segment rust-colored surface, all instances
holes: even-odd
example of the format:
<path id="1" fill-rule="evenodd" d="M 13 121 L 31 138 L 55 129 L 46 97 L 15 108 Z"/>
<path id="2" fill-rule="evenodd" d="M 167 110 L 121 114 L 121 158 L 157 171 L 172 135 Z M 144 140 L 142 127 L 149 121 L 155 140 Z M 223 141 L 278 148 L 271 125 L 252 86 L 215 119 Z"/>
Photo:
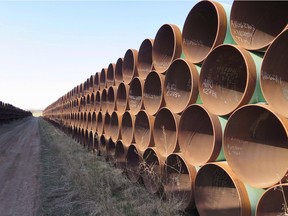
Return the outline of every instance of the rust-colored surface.
<path id="1" fill-rule="evenodd" d="M 118 88 L 117 91 L 116 101 L 117 111 L 118 113 L 124 115 L 122 114 L 126 113 L 124 112 L 129 110 L 128 100 L 129 88 L 130 88 L 129 85 L 123 82 L 121 83 L 120 83 Z"/>
<path id="2" fill-rule="evenodd" d="M 139 49 L 138 56 L 138 73 L 140 78 L 142 79 L 146 79 L 147 75 L 153 70 L 153 66 L 152 51 L 153 44 L 154 40 L 152 39 L 145 39 L 141 44 Z"/>
<path id="3" fill-rule="evenodd" d="M 135 115 L 132 114 L 128 111 L 127 111 L 123 114 L 121 128 L 121 133 L 122 141 L 123 145 L 127 147 L 132 144 L 135 140 L 134 139 L 134 131 L 135 119 Z"/>
<path id="4" fill-rule="evenodd" d="M 136 146 L 131 144 L 128 148 L 126 158 L 126 170 L 128 178 L 134 183 L 139 182 L 141 181 L 141 177 L 140 172 L 141 172 L 140 168 L 141 168 L 140 164 L 142 163 L 142 157 L 143 153 L 142 152 L 138 150 Z"/>
<path id="5" fill-rule="evenodd" d="M 141 79 L 137 77 L 136 77 L 131 81 L 130 85 L 128 97 L 128 103 L 131 114 L 136 115 L 140 110 L 144 108 L 143 101 L 143 96 L 144 80 Z"/>
<path id="6" fill-rule="evenodd" d="M 130 83 L 134 77 L 138 76 L 138 71 L 137 67 L 138 63 L 138 51 L 134 49 L 128 49 L 125 54 L 123 61 L 122 68 L 122 74 L 123 80 L 126 84 L 130 84 Z"/>

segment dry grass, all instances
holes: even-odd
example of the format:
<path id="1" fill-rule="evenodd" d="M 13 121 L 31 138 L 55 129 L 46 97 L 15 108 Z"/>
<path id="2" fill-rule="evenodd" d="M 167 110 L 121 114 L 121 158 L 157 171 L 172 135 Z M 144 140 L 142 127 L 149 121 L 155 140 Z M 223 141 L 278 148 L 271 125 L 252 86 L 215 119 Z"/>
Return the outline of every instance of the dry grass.
<path id="1" fill-rule="evenodd" d="M 88 152 L 71 138 L 67 136 L 61 131 L 41 118 L 39 120 L 41 140 L 41 165 L 42 169 L 40 199 L 37 215 L 62 215 L 60 216 L 69 215 L 99 215 L 103 216 L 108 215 L 115 215 L 119 216 L 124 215 L 150 215 L 183 215 L 184 213 L 179 212 L 177 203 L 165 202 L 160 197 L 154 196 L 149 194 L 141 184 L 132 184 L 120 170 L 110 166 L 100 157 Z"/>

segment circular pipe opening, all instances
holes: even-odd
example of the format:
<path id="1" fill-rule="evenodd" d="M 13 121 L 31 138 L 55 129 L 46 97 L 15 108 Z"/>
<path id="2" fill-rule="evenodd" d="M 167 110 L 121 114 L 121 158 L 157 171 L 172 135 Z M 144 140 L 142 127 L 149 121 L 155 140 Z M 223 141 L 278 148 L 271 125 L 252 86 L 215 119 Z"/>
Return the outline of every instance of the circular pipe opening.
<path id="1" fill-rule="evenodd" d="M 123 82 L 122 66 L 123 62 L 123 58 L 119 58 L 116 63 L 115 70 L 115 83 L 117 87 L 121 82 Z"/>
<path id="2" fill-rule="evenodd" d="M 104 119 L 104 126 L 103 131 L 105 132 L 103 132 L 105 136 L 107 139 L 107 141 L 110 137 L 110 115 L 107 113 L 106 112 Z"/>
<path id="3" fill-rule="evenodd" d="M 211 215 L 215 216 L 232 215 L 234 216 L 251 215 L 251 210 L 248 195 L 245 188 L 244 184 L 240 181 L 237 178 L 232 172 L 230 168 L 226 165 L 221 163 L 215 163 L 213 164 L 207 164 L 200 168 L 197 174 L 195 181 L 195 200 L 198 211 L 200 215 Z"/>
<path id="4" fill-rule="evenodd" d="M 179 203 L 181 209 L 190 209 L 195 206 L 193 185 L 195 180 L 196 173 L 196 169 L 192 166 L 187 164 L 183 157 L 179 154 L 172 154 L 167 157 L 164 167 L 164 187 L 165 193 L 168 199 L 172 201 Z"/>
<path id="5" fill-rule="evenodd" d="M 100 73 L 100 90 L 102 90 L 107 87 L 107 68 L 103 68 Z"/>
<path id="6" fill-rule="evenodd" d="M 111 86 L 111 88 L 110 86 L 108 90 L 107 103 L 107 112 L 111 115 L 115 110 L 116 112 L 116 101 L 117 91 L 117 87 L 113 86 Z"/>
<path id="7" fill-rule="evenodd" d="M 179 132 L 178 137 L 179 145 L 181 152 L 188 162 L 196 166 L 201 166 L 205 164 L 210 161 L 216 161 L 216 160 L 220 153 L 222 145 L 222 131 L 221 127 L 220 122 L 217 116 L 209 113 L 202 105 L 191 105 L 185 109 L 181 116 L 179 124 Z"/>
<path id="8" fill-rule="evenodd" d="M 276 38 L 270 46 L 266 52 L 263 61 L 261 71 L 261 88 L 266 101 L 279 113 L 287 118 L 288 118 L 287 105 L 288 107 L 288 75 L 287 70 L 288 66 L 288 62 L 286 57 L 288 56 L 288 49 L 286 45 L 288 42 L 288 28 Z"/>
<path id="9" fill-rule="evenodd" d="M 141 165 L 143 183 L 144 183 L 145 187 L 149 193 L 153 194 L 158 193 L 162 193 L 163 191 L 162 176 L 163 172 L 164 160 L 159 154 L 158 155 L 155 148 L 147 148 L 144 153 L 143 156 L 143 162 Z"/>
<path id="10" fill-rule="evenodd" d="M 204 105 L 211 113 L 222 116 L 230 114 L 239 107 L 243 105 L 248 104 L 252 97 L 256 86 L 256 66 L 250 54 L 240 47 L 233 45 L 220 45 L 213 50 L 206 59 L 203 64 L 201 70 L 199 82 L 199 93 Z"/>
<path id="11" fill-rule="evenodd" d="M 128 111 L 123 114 L 121 126 L 121 133 L 122 141 L 123 145 L 127 146 L 131 145 L 134 140 L 134 132 L 135 116 L 130 113 Z"/>
<path id="12" fill-rule="evenodd" d="M 110 135 L 113 142 L 116 142 L 120 137 L 120 128 L 122 120 L 122 116 L 117 114 L 117 112 L 113 112 L 111 116 L 110 123 Z"/>
<path id="13" fill-rule="evenodd" d="M 96 112 L 93 112 L 92 115 L 92 119 L 91 128 L 93 132 L 96 132 L 97 130 L 97 117 Z"/>
<path id="14" fill-rule="evenodd" d="M 116 167 L 120 169 L 126 169 L 126 159 L 127 149 L 123 144 L 121 140 L 118 140 L 116 144 L 115 151 L 115 157 Z"/>
<path id="15" fill-rule="evenodd" d="M 94 80 L 95 78 L 94 82 L 95 90 L 96 91 L 100 90 L 100 74 L 101 73 L 97 72 L 95 74 Z"/>
<path id="16" fill-rule="evenodd" d="M 164 107 L 165 108 L 160 109 L 155 118 L 154 126 L 153 128 L 154 142 L 156 147 L 160 154 L 164 155 L 162 156 L 167 156 L 175 151 L 177 151 L 179 147 L 178 144 L 177 140 L 178 134 L 178 123 L 180 118 L 181 117 L 176 114 L 172 113 L 168 108 Z"/>
<path id="17" fill-rule="evenodd" d="M 133 183 L 140 182 L 141 178 L 140 173 L 141 154 L 137 149 L 135 145 L 130 145 L 128 149 L 126 158 L 127 162 L 126 167 L 127 171 L 127 175 L 128 177 Z"/>
<path id="18" fill-rule="evenodd" d="M 124 112 L 128 110 L 128 99 L 129 89 L 129 85 L 128 85 L 123 82 L 121 84 L 120 82 L 117 92 L 116 102 L 117 112 L 120 114 L 124 114 Z"/>
<path id="19" fill-rule="evenodd" d="M 287 193 L 288 195 L 288 185 L 287 183 L 285 184 L 280 184 L 268 189 L 262 196 L 259 201 L 257 206 L 256 215 L 259 216 L 265 216 L 272 215 L 270 216 L 277 215 L 283 215 L 287 214 L 287 209 L 285 211 L 285 208 L 287 208 L 287 203 L 286 204 L 288 198 Z"/>
<path id="20" fill-rule="evenodd" d="M 279 2 L 279 1 L 260 2 L 256 1 L 234 1 L 231 9 L 230 22 L 231 30 L 231 34 L 236 43 L 248 50 L 258 50 L 260 51 L 265 50 L 278 34 L 286 27 L 288 18 L 288 2 L 286 1 Z"/>
<path id="21" fill-rule="evenodd" d="M 149 73 L 149 72 L 153 70 L 152 55 L 152 49 L 154 40 L 150 39 L 145 39 L 141 44 L 139 49 L 138 58 L 138 73 L 140 78 L 142 79 L 146 79 L 146 78 Z"/>
<path id="22" fill-rule="evenodd" d="M 107 161 L 111 162 L 113 165 L 115 162 L 115 150 L 116 146 L 112 139 L 110 138 L 106 146 L 106 156 Z"/>
<path id="23" fill-rule="evenodd" d="M 229 118 L 224 131 L 224 141 L 223 145 L 225 156 L 230 166 L 237 176 L 244 182 L 256 188 L 265 188 L 270 187 L 278 183 L 286 175 L 288 165 L 287 156 L 288 152 L 287 137 L 287 128 L 288 123 L 286 119 L 276 115 L 272 110 L 269 110 L 268 106 L 252 105 L 247 105 L 235 111 Z"/>
<path id="24" fill-rule="evenodd" d="M 184 24 L 182 36 L 182 41 L 183 51 L 186 58 L 190 60 L 194 63 L 201 63 L 207 56 L 212 49 L 217 46 L 223 43 L 225 38 L 227 25 L 227 19 L 225 11 L 222 5 L 219 3 L 211 1 L 200 1 L 192 8 L 187 17 Z"/>
<path id="25" fill-rule="evenodd" d="M 107 111 L 108 106 L 107 105 L 107 90 L 105 89 L 103 89 L 101 95 L 101 109 L 103 113 L 106 113 Z"/>
<path id="26" fill-rule="evenodd" d="M 96 92 L 95 101 L 95 110 L 97 113 L 100 112 L 101 108 L 101 95 L 100 91 L 98 91 Z"/>
<path id="27" fill-rule="evenodd" d="M 172 112 L 177 113 L 181 113 L 188 105 L 196 102 L 198 95 L 198 73 L 196 68 L 193 64 L 182 59 L 176 59 L 171 65 L 167 71 L 165 78 L 164 85 L 164 96 L 166 105 Z"/>
<path id="28" fill-rule="evenodd" d="M 100 152 L 99 150 L 100 155 L 105 156 L 107 154 L 106 149 L 106 145 L 108 144 L 108 140 L 106 138 L 104 134 L 102 136 L 101 134 L 100 141 Z"/>
<path id="29" fill-rule="evenodd" d="M 135 77 L 132 81 L 130 85 L 128 98 L 128 102 L 131 114 L 136 115 L 143 107 L 143 88 L 144 84 L 142 80 L 141 80 L 137 77 Z"/>
<path id="30" fill-rule="evenodd" d="M 154 123 L 154 118 L 153 116 L 149 116 L 146 111 L 142 110 L 136 115 L 135 122 L 135 128 L 134 135 L 136 144 L 139 150 L 144 151 L 150 146 L 154 146 L 154 142 L 152 132 L 153 127 Z"/>
<path id="31" fill-rule="evenodd" d="M 97 118 L 97 131 L 100 136 L 103 134 L 103 129 L 104 125 L 103 120 L 102 112 L 99 112 Z"/>
<path id="32" fill-rule="evenodd" d="M 168 68 L 174 59 L 179 58 L 181 54 L 182 50 L 181 39 L 181 32 L 179 28 L 175 25 L 165 24 L 160 27 L 160 28 L 156 34 L 153 46 L 152 51 L 153 64 L 155 69 L 158 73 L 165 73 Z"/>
<path id="33" fill-rule="evenodd" d="M 92 91 L 90 92 L 94 91 L 93 88 L 94 90 L 94 85 L 95 75 L 91 75 L 89 81 L 89 91 Z"/>
<path id="34" fill-rule="evenodd" d="M 164 75 L 160 74 L 159 74 L 155 71 L 151 71 L 153 72 L 150 72 L 146 79 L 144 84 L 144 88 L 143 103 L 146 110 L 150 115 L 155 115 L 158 111 L 159 109 L 165 105 L 164 99 L 163 92 Z"/>
<path id="35" fill-rule="evenodd" d="M 137 69 L 137 65 L 138 51 L 133 49 L 128 49 L 125 54 L 123 61 L 122 68 L 123 81 L 128 84 L 131 82 L 134 77 L 138 75 Z"/>
<path id="36" fill-rule="evenodd" d="M 115 70 L 116 64 L 112 63 L 110 63 L 107 70 L 107 88 L 111 87 L 109 86 L 114 86 L 115 84 Z"/>

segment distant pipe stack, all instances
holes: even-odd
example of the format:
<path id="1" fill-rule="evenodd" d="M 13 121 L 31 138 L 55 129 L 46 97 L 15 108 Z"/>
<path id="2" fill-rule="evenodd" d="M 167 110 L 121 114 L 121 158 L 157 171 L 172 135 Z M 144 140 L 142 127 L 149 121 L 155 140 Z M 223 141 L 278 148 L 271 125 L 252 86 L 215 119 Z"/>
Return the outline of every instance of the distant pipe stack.
<path id="1" fill-rule="evenodd" d="M 72 135 L 79 143 L 105 157 L 108 161 L 124 171 L 133 182 L 142 182 L 150 193 L 163 193 L 168 200 L 177 199 L 183 211 L 196 207 L 201 215 L 226 215 L 233 216 L 268 215 L 268 211 L 277 214 L 288 214 L 287 200 L 288 144 L 288 76 L 286 72 L 288 67 L 288 28 L 288 2 L 252 2 L 234 0 L 232 7 L 210 0 L 205 0 L 197 3 L 187 15 L 182 32 L 175 24 L 165 24 L 161 26 L 153 39 L 144 39 L 138 50 L 128 49 L 123 57 L 90 77 L 46 108 L 43 113 L 44 117 L 58 124 Z"/>
<path id="2" fill-rule="evenodd" d="M 4 102 L 0 101 L 0 125 L 3 124 L 9 123 L 13 121 L 13 120 L 17 120 L 20 119 L 25 118 L 32 115 L 33 114 L 29 111 L 26 111 L 12 105 Z M 65 117 L 69 118 L 67 116 L 63 116 L 65 119 Z"/>

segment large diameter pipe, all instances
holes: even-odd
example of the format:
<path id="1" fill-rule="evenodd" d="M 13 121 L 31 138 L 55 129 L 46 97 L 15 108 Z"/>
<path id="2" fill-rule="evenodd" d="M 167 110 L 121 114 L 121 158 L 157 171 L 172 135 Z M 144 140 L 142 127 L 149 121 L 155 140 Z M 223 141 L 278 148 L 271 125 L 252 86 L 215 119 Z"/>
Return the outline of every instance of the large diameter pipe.
<path id="1" fill-rule="evenodd" d="M 93 133 L 94 131 L 94 134 L 97 130 L 97 116 L 96 112 L 94 112 L 92 113 L 91 124 L 91 129 Z"/>
<path id="2" fill-rule="evenodd" d="M 288 2 L 286 1 L 278 2 L 280 1 L 271 1 L 267 2 L 255 1 L 241 1 L 235 0 L 232 6 L 230 18 L 231 32 L 232 36 L 237 44 L 238 44 L 246 49 L 251 50 L 264 51 L 279 33 L 286 27 L 288 19 Z"/>
<path id="3" fill-rule="evenodd" d="M 115 68 L 115 85 L 118 86 L 119 86 L 120 83 L 123 82 L 123 77 L 122 68 L 123 62 L 123 58 L 119 58 L 116 63 Z"/>
<path id="4" fill-rule="evenodd" d="M 103 133 L 104 123 L 103 116 L 102 112 L 99 112 L 97 116 L 97 132 L 99 135 L 100 137 Z"/>
<path id="5" fill-rule="evenodd" d="M 119 140 L 116 142 L 115 153 L 115 159 L 116 167 L 120 169 L 125 170 L 126 168 L 126 157 L 128 148 L 125 146 L 123 144 L 121 140 Z"/>
<path id="6" fill-rule="evenodd" d="M 148 147 L 144 152 L 143 157 L 143 161 L 141 169 L 142 177 L 145 187 L 149 193 L 154 194 L 158 193 L 162 193 L 164 189 L 162 176 L 163 174 L 165 159 L 162 155 L 158 153 L 156 148 L 154 147 Z"/>
<path id="7" fill-rule="evenodd" d="M 111 117 L 107 112 L 104 117 L 104 121 L 103 132 L 106 139 L 109 140 L 110 136 L 110 119 Z"/>
<path id="8" fill-rule="evenodd" d="M 176 114 L 171 112 L 167 107 L 162 107 L 164 108 L 160 109 L 155 118 L 153 130 L 153 133 L 155 146 L 159 152 L 161 154 L 166 157 L 171 153 L 179 151 L 178 138 L 178 126 L 180 118 L 180 116 Z"/>
<path id="9" fill-rule="evenodd" d="M 282 216 L 288 215 L 288 208 L 287 204 L 288 196 L 288 184 L 286 183 L 284 184 L 279 184 L 275 186 L 270 188 L 263 194 L 258 203 L 256 212 L 256 216 L 269 216 L 284 215 Z"/>
<path id="10" fill-rule="evenodd" d="M 106 158 L 107 162 L 111 163 L 113 166 L 115 163 L 115 151 L 116 145 L 114 141 L 110 138 L 107 143 L 106 148 Z"/>
<path id="11" fill-rule="evenodd" d="M 202 63 L 205 59 L 211 50 L 217 46 L 224 43 L 234 43 L 230 33 L 229 22 L 229 16 L 230 8 L 219 3 L 214 1 L 201 1 L 196 4 L 191 10 L 188 15 L 186 19 L 183 27 L 182 40 L 183 51 L 187 59 L 196 64 Z"/>
<path id="12" fill-rule="evenodd" d="M 96 92 L 95 101 L 95 110 L 97 113 L 100 112 L 101 108 L 101 92 L 99 91 Z"/>
<path id="13" fill-rule="evenodd" d="M 138 148 L 134 145 L 130 145 L 127 152 L 126 159 L 127 164 L 126 165 L 126 169 L 128 178 L 134 183 L 142 181 L 141 180 L 141 169 L 142 157 L 143 153 L 137 149 Z"/>
<path id="14" fill-rule="evenodd" d="M 91 111 L 94 112 L 95 110 L 95 105 L 96 93 L 94 92 L 92 92 L 90 97 L 90 101 Z"/>
<path id="15" fill-rule="evenodd" d="M 100 81 L 99 85 L 101 91 L 102 90 L 107 87 L 107 68 L 102 68 L 102 69 L 100 73 Z"/>
<path id="16" fill-rule="evenodd" d="M 211 113 L 222 116 L 229 115 L 238 108 L 246 104 L 261 102 L 265 101 L 262 94 L 258 80 L 259 76 L 262 59 L 254 54 L 250 53 L 237 45 L 220 45 L 210 52 L 210 53 L 202 65 L 199 80 L 199 93 L 204 105 Z"/>
<path id="17" fill-rule="evenodd" d="M 219 162 L 215 163 L 209 163 L 200 168 L 197 174 L 195 181 L 195 201 L 198 211 L 200 215 L 226 216 L 252 216 L 251 206 L 248 193 L 243 182 L 240 181 L 237 176 L 225 162 Z"/>
<path id="18" fill-rule="evenodd" d="M 179 141 L 180 150 L 183 155 L 188 162 L 195 166 L 202 166 L 208 162 L 225 160 L 224 153 L 222 149 L 222 139 L 223 133 L 227 120 L 219 117 L 211 113 L 202 105 L 195 104 L 187 107 L 182 114 L 180 119 L 179 126 L 178 143 Z"/>
<path id="19" fill-rule="evenodd" d="M 268 103 L 280 114 L 288 118 L 288 113 L 287 109 L 288 101 L 288 73 L 287 75 L 288 62 L 286 57 L 288 56 L 288 50 L 287 46 L 288 40 L 288 29 L 284 30 L 273 42 L 269 47 L 266 52 L 264 56 L 262 65 L 261 70 L 261 78 L 260 82 L 262 91 L 265 98 Z"/>
<path id="20" fill-rule="evenodd" d="M 143 104 L 147 113 L 151 115 L 155 115 L 159 110 L 159 109 L 165 105 L 163 90 L 164 88 L 164 75 L 160 74 L 155 71 L 151 71 L 146 78 L 143 91 L 144 91 L 143 98 Z"/>
<path id="21" fill-rule="evenodd" d="M 195 65 L 188 61 L 183 59 L 175 59 L 171 65 L 168 69 L 165 77 L 164 86 L 164 96 L 166 105 L 172 112 L 177 113 L 181 113 L 189 104 L 196 103 L 199 94 L 198 85 L 198 72 Z"/>
<path id="22" fill-rule="evenodd" d="M 149 147 L 154 146 L 153 130 L 154 122 L 155 117 L 148 114 L 146 110 L 142 110 L 136 115 L 135 124 L 135 128 L 134 132 L 135 142 L 139 150 L 143 151 L 143 152 Z"/>
<path id="23" fill-rule="evenodd" d="M 95 74 L 94 81 L 94 90 L 95 92 L 99 90 L 100 90 L 100 72 L 96 72 Z"/>
<path id="24" fill-rule="evenodd" d="M 175 202 L 179 203 L 180 209 L 184 210 L 191 209 L 195 207 L 194 194 L 194 183 L 196 174 L 196 170 L 194 166 L 190 165 L 183 157 L 180 153 L 173 153 L 168 156 L 165 162 L 164 169 L 164 190 L 167 197 L 170 200 L 177 201 Z"/>
<path id="25" fill-rule="evenodd" d="M 115 86 L 110 86 L 108 90 L 107 101 L 107 111 L 110 115 L 115 111 L 117 110 L 116 105 L 117 89 L 117 87 Z"/>
<path id="26" fill-rule="evenodd" d="M 168 68 L 173 61 L 175 59 L 180 57 L 182 52 L 181 37 L 181 32 L 178 26 L 171 24 L 163 24 L 159 29 L 155 37 L 155 38 L 152 50 L 152 55 L 153 63 L 155 70 L 159 73 L 165 73 Z"/>
<path id="27" fill-rule="evenodd" d="M 106 148 L 108 141 L 108 140 L 105 136 L 104 134 L 100 136 L 99 143 L 99 150 L 98 154 L 102 156 L 106 156 L 107 152 L 106 153 Z"/>
<path id="28" fill-rule="evenodd" d="M 101 111 L 105 114 L 107 111 L 108 106 L 107 105 L 107 99 L 108 95 L 107 90 L 106 88 L 102 90 L 101 95 Z"/>
<path id="29" fill-rule="evenodd" d="M 133 115 L 128 111 L 126 111 L 123 115 L 121 125 L 121 133 L 122 141 L 123 145 L 127 147 L 131 145 L 134 141 L 135 142 L 134 136 L 135 124 L 135 115 Z"/>
<path id="30" fill-rule="evenodd" d="M 229 165 L 239 178 L 244 182 L 256 188 L 265 188 L 273 186 L 282 180 L 287 180 L 287 172 L 288 162 L 287 158 L 288 152 L 288 143 L 287 139 L 288 133 L 288 120 L 282 116 L 278 115 L 267 105 L 246 105 L 235 111 L 229 118 L 224 131 L 224 141 L 223 145 L 225 156 Z"/>
<path id="31" fill-rule="evenodd" d="M 117 111 L 118 113 L 123 115 L 125 112 L 129 110 L 128 99 L 129 89 L 129 85 L 123 82 L 121 83 L 120 83 L 117 90 L 116 103 Z"/>
<path id="32" fill-rule="evenodd" d="M 129 90 L 128 101 L 129 106 L 131 114 L 136 115 L 140 110 L 144 108 L 143 101 L 143 95 L 144 81 L 141 79 L 137 77 L 135 77 L 131 82 Z"/>
<path id="33" fill-rule="evenodd" d="M 134 49 L 128 49 L 125 54 L 123 61 L 122 68 L 123 81 L 127 84 L 131 84 L 130 83 L 134 77 L 138 76 L 137 64 L 138 56 L 138 51 Z"/>
<path id="34" fill-rule="evenodd" d="M 116 112 L 113 112 L 110 119 L 110 135 L 111 139 L 114 143 L 118 142 L 116 141 L 121 138 L 121 128 L 120 128 L 122 121 L 122 115 L 120 115 Z"/>
<path id="35" fill-rule="evenodd" d="M 152 39 L 145 39 L 141 44 L 139 49 L 138 56 L 138 73 L 140 78 L 142 79 L 146 79 L 147 75 L 153 70 L 152 53 L 152 49 L 154 40 Z"/>
<path id="36" fill-rule="evenodd" d="M 111 87 L 109 86 L 114 86 L 115 84 L 115 70 L 116 64 L 112 63 L 110 63 L 107 70 L 107 79 L 106 84 L 107 82 L 107 88 Z"/>

